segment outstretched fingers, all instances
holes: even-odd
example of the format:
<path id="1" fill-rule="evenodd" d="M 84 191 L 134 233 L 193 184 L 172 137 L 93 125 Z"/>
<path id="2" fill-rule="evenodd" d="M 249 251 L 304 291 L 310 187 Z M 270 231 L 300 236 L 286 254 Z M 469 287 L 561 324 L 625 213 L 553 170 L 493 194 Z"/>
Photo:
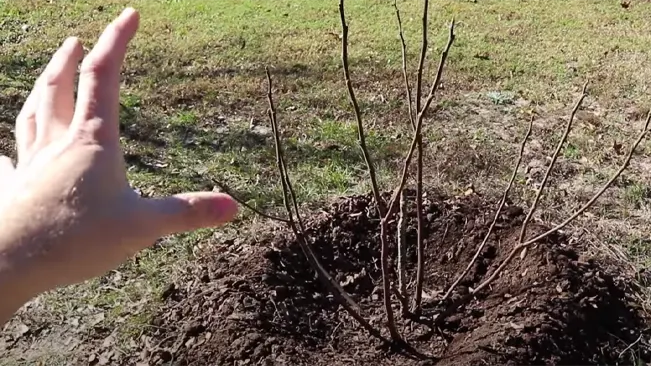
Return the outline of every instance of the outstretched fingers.
<path id="1" fill-rule="evenodd" d="M 119 126 L 118 122 L 119 108 L 120 71 L 124 60 L 128 44 L 134 36 L 138 28 L 139 20 L 139 15 L 134 9 L 128 8 L 104 30 L 95 46 L 83 61 L 80 70 L 80 76 L 77 101 L 72 124 L 72 130 L 100 143 L 119 143 Z"/>
<path id="2" fill-rule="evenodd" d="M 15 135 L 16 139 L 16 145 L 18 156 L 18 160 L 20 161 L 26 158 L 34 143 L 36 136 L 36 115 L 41 93 L 42 75 L 36 81 L 32 90 L 29 95 L 16 119 Z"/>
<path id="3" fill-rule="evenodd" d="M 40 96 L 36 113 L 36 131 L 35 144 L 38 148 L 46 145 L 51 141 L 63 135 L 68 129 L 74 114 L 74 86 L 77 67 L 83 56 L 83 47 L 77 38 L 72 37 L 67 39 L 54 55 L 42 75 Z"/>

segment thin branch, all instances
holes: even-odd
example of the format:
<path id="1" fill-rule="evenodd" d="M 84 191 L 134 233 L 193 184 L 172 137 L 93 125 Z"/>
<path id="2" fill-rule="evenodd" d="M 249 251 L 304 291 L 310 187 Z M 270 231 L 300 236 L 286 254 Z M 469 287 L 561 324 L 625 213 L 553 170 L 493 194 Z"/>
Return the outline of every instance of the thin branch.
<path id="1" fill-rule="evenodd" d="M 635 346 L 635 345 L 641 341 L 644 335 L 644 334 L 642 331 L 639 336 L 634 342 L 627 346 L 624 350 L 620 352 L 618 357 L 621 358 L 624 354 L 625 353 Z"/>
<path id="2" fill-rule="evenodd" d="M 394 314 L 391 303 L 391 290 L 392 286 L 390 278 L 390 271 L 388 258 L 389 254 L 388 239 L 388 221 L 386 218 L 382 218 L 380 222 L 381 260 L 381 264 L 383 288 L 383 300 L 387 321 L 387 325 L 392 339 L 397 342 L 402 342 L 402 338 L 399 333 L 396 326 Z"/>
<path id="3" fill-rule="evenodd" d="M 503 270 L 512 260 L 520 250 L 528 247 L 533 244 L 562 229 L 593 205 L 596 200 L 614 183 L 628 166 L 633 155 L 637 147 L 644 138 L 648 131 L 649 124 L 651 120 L 651 112 L 649 112 L 642 130 L 619 169 L 589 201 L 573 214 L 559 225 L 536 237 L 514 247 L 510 254 L 494 272 L 492 275 L 476 288 L 472 290 L 472 293 L 476 293 L 489 285 Z"/>
<path id="4" fill-rule="evenodd" d="M 417 136 L 417 179 L 416 196 L 417 224 L 417 266 L 415 299 L 413 312 L 418 316 L 421 311 L 422 296 L 423 288 L 425 259 L 424 246 L 424 222 L 422 202 L 423 198 L 423 151 L 422 130 Z M 421 96 L 422 90 L 422 76 L 427 53 L 429 0 L 425 0 L 423 4 L 422 27 L 422 39 L 421 52 L 417 76 L 416 105 L 417 111 L 420 111 Z"/>
<path id="5" fill-rule="evenodd" d="M 423 196 L 423 149 L 422 134 L 418 136 L 417 149 L 417 176 L 416 199 L 417 223 L 417 263 L 416 286 L 414 309 L 414 314 L 419 315 L 421 310 L 422 296 L 425 267 L 424 234 Z"/>
<path id="6" fill-rule="evenodd" d="M 277 165 L 279 171 L 281 176 L 281 184 L 283 188 L 284 204 L 288 213 L 290 224 L 295 231 L 303 238 L 304 228 L 301 222 L 297 227 L 293 212 L 299 215 L 296 202 L 296 197 L 290 184 L 290 180 L 288 176 L 284 159 L 284 155 L 280 139 L 280 133 L 276 115 L 276 111 L 273 100 L 272 89 L 272 81 L 268 69 L 265 69 L 268 83 L 268 91 L 267 95 L 269 106 L 269 117 L 274 137 Z M 311 263 L 316 257 L 310 246 L 304 242 L 303 248 L 308 259 Z M 325 277 L 331 277 L 326 272 Z M 290 204 L 294 205 L 294 212 Z M 356 309 L 360 307 L 355 304 Z M 318 265 L 317 272 L 320 272 Z"/>
<path id="7" fill-rule="evenodd" d="M 397 232 L 398 246 L 398 290 L 399 294 L 398 299 L 400 300 L 402 313 L 406 315 L 408 311 L 409 297 L 406 287 L 406 257 L 405 253 L 406 239 L 406 219 L 407 213 L 405 192 L 402 190 L 400 200 L 399 215 Z M 402 68 L 407 102 L 407 106 L 409 114 L 409 120 L 413 130 L 415 130 L 414 108 L 407 69 L 407 62 L 406 43 L 403 30 L 401 17 L 399 8 L 397 4 L 397 0 L 394 0 L 394 5 L 398 28 L 398 31 L 401 42 Z"/>
<path id="8" fill-rule="evenodd" d="M 219 187 L 222 191 L 230 196 L 237 202 L 241 205 L 258 215 L 268 219 L 285 223 L 289 223 L 291 221 L 288 219 L 279 217 L 267 214 L 257 209 L 250 205 L 245 201 L 241 198 L 236 195 L 234 195 L 228 186 L 214 179 L 211 179 L 214 184 Z"/>
<path id="9" fill-rule="evenodd" d="M 527 226 L 537 207 L 539 201 L 546 186 L 548 179 L 563 146 L 569 134 L 576 114 L 583 102 L 587 94 L 586 93 L 588 82 L 586 82 L 583 87 L 581 96 L 577 101 L 572 111 L 564 132 L 553 154 L 552 159 L 548 167 L 532 204 L 527 215 L 523 221 L 519 238 L 517 243 L 521 243 L 524 241 Z"/>
<path id="10" fill-rule="evenodd" d="M 296 217 L 297 223 L 298 221 L 298 226 L 302 233 L 304 233 L 305 229 L 298 205 L 296 196 L 295 191 L 292 184 L 287 171 L 284 155 L 280 141 L 278 141 L 280 154 L 280 162 L 282 166 L 283 174 L 284 179 L 286 183 L 287 189 L 289 193 Z M 274 127 L 275 131 L 278 136 L 280 135 L 279 127 L 277 122 L 275 108 L 273 108 L 273 99 L 269 98 L 270 108 L 270 114 L 273 118 Z M 267 77 L 270 78 L 269 72 L 267 68 Z"/>
<path id="11" fill-rule="evenodd" d="M 305 229 L 298 205 L 296 195 L 287 170 L 283 149 L 280 140 L 280 131 L 276 115 L 276 111 L 273 100 L 271 77 L 268 68 L 265 68 L 269 87 L 268 91 L 269 115 L 272 126 L 272 130 L 274 134 L 275 143 L 277 147 L 277 154 L 279 162 L 279 168 L 282 172 L 281 176 L 284 182 L 284 188 L 288 194 L 295 212 L 296 220 L 301 233 L 304 236 Z M 312 251 L 310 246 L 307 243 L 306 246 L 316 262 L 317 266 L 321 267 L 315 255 Z M 331 279 L 330 275 L 324 271 L 325 275 L 330 279 Z M 344 297 L 348 296 L 344 293 L 341 293 Z M 347 300 L 353 300 L 348 298 L 347 298 Z"/>
<path id="12" fill-rule="evenodd" d="M 449 298 L 451 294 L 456 287 L 470 271 L 486 244 L 493 231 L 503 207 L 504 206 L 511 188 L 516 177 L 523 157 L 526 144 L 531 134 L 534 120 L 534 116 L 532 114 L 530 121 L 529 126 L 523 139 L 520 146 L 518 158 L 515 165 L 511 176 L 498 207 L 493 220 L 488 230 L 488 231 L 469 264 L 462 273 L 449 288 L 441 300 L 444 301 Z"/>
<path id="13" fill-rule="evenodd" d="M 294 223 L 294 220 L 291 208 L 287 208 L 288 202 L 292 202 L 299 228 L 304 233 L 304 226 L 298 208 L 297 199 L 288 174 L 286 167 L 282 145 L 280 139 L 280 132 L 273 98 L 272 85 L 273 87 L 271 76 L 267 67 L 265 71 L 268 83 L 267 96 L 269 107 L 268 113 L 274 138 L 278 169 L 281 176 L 281 183 L 283 188 L 284 198 L 286 202 L 286 208 L 288 212 L 290 223 Z"/>
<path id="14" fill-rule="evenodd" d="M 299 213 L 297 200 L 287 171 L 282 147 L 280 139 L 280 133 L 276 116 L 276 111 L 273 100 L 272 89 L 272 80 L 268 69 L 265 68 L 268 85 L 267 96 L 269 105 L 269 109 L 268 113 L 274 137 L 277 165 L 279 171 L 281 176 L 281 184 L 283 188 L 283 192 L 284 204 L 288 214 L 289 220 L 289 225 L 297 238 L 300 246 L 304 253 L 310 264 L 316 272 L 319 278 L 351 316 L 355 319 L 373 336 L 383 341 L 388 342 L 377 329 L 376 329 L 361 315 L 359 306 L 344 290 L 340 285 L 325 269 L 321 264 L 311 247 L 311 245 L 306 237 L 303 223 Z M 298 222 L 298 226 L 294 219 L 290 202 L 290 197 Z"/>
<path id="15" fill-rule="evenodd" d="M 400 182 L 394 191 L 387 210 L 384 217 L 387 218 L 392 215 L 396 208 L 400 193 L 403 189 L 406 182 L 409 167 L 420 136 L 425 113 L 426 113 L 431 103 L 434 98 L 435 92 L 438 88 L 441 79 L 444 66 L 446 60 L 450 49 L 455 39 L 454 29 L 455 23 L 453 19 L 449 28 L 449 36 L 447 44 L 441 55 L 441 59 L 438 68 L 436 77 L 434 82 L 432 85 L 425 103 L 421 110 L 419 112 L 417 118 L 416 128 L 410 148 L 404 162 L 402 176 Z"/>
<path id="16" fill-rule="evenodd" d="M 348 57 L 348 26 L 346 22 L 344 0 L 340 0 L 339 5 L 339 10 L 342 29 L 342 52 L 341 56 L 345 81 L 351 103 L 353 107 L 357 123 L 358 137 L 359 143 L 370 177 L 374 197 L 377 203 L 377 209 L 380 217 L 384 216 L 384 208 L 385 202 L 381 196 L 377 180 L 375 168 L 366 144 L 365 131 L 358 102 L 353 88 L 350 76 Z"/>
<path id="17" fill-rule="evenodd" d="M 391 303 L 391 283 L 388 257 L 389 253 L 387 230 L 387 221 L 384 217 L 385 212 L 384 205 L 385 203 L 380 194 L 376 178 L 375 169 L 373 164 L 365 142 L 365 138 L 364 129 L 359 108 L 351 82 L 348 61 L 348 27 L 345 17 L 345 9 L 344 0 L 339 0 L 339 8 L 342 30 L 342 60 L 345 80 L 349 95 L 355 114 L 357 121 L 359 143 L 370 175 L 373 192 L 377 206 L 377 210 L 381 221 L 380 225 L 381 255 L 381 264 L 383 284 L 383 298 L 384 306 L 387 318 L 387 325 L 392 339 L 398 343 L 402 340 L 400 335 L 397 330 L 395 319 Z"/>
<path id="18" fill-rule="evenodd" d="M 412 128 L 415 129 L 416 125 L 414 115 L 414 108 L 412 99 L 411 88 L 408 75 L 407 68 L 407 63 L 406 42 L 404 36 L 400 11 L 397 4 L 397 0 L 394 0 L 394 6 L 398 25 L 399 35 L 401 42 L 402 64 L 402 68 L 404 80 L 407 102 L 409 113 L 409 119 L 411 123 Z M 419 73 L 422 79 L 422 68 L 419 68 Z M 420 98 L 420 93 L 418 93 L 418 98 Z"/>
<path id="19" fill-rule="evenodd" d="M 400 294 L 399 298 L 403 314 L 407 314 L 408 310 L 409 298 L 406 289 L 406 253 L 405 249 L 406 243 L 406 224 L 407 208 L 405 191 L 403 190 L 400 199 L 400 213 L 398 221 L 397 239 L 398 261 L 398 293 Z"/>
<path id="20" fill-rule="evenodd" d="M 422 77 L 424 70 L 428 46 L 428 20 L 429 2 L 428 0 L 424 0 L 423 4 L 422 21 L 422 38 L 420 58 L 419 63 L 417 76 L 416 97 L 416 111 L 420 112 L 421 105 L 422 91 Z"/>

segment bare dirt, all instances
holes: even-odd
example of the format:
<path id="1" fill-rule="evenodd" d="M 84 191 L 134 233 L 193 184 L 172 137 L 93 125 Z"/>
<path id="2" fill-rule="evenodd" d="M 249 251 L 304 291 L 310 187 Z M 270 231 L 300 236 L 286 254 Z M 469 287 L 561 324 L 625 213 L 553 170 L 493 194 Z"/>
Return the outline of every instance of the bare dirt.
<path id="1" fill-rule="evenodd" d="M 165 304 L 142 339 L 142 352 L 131 361 L 154 365 L 365 365 L 600 364 L 631 364 L 630 350 L 635 349 L 636 360 L 651 361 L 650 351 L 630 347 L 648 326 L 632 295 L 637 289 L 617 266 L 604 259 L 587 258 L 581 255 L 581 245 L 559 234 L 532 248 L 523 260 L 516 260 L 493 284 L 491 289 L 471 298 L 454 311 L 445 312 L 492 272 L 517 240 L 524 210 L 514 206 L 507 207 L 495 231 L 469 275 L 449 301 L 440 302 L 441 294 L 465 267 L 481 242 L 492 219 L 494 206 L 475 194 L 464 197 L 449 198 L 430 195 L 426 201 L 427 272 L 425 282 L 423 319 L 411 320 L 398 316 L 400 330 L 413 350 L 387 347 L 360 328 L 318 281 L 293 237 L 287 230 L 278 229 L 230 244 L 230 250 L 217 252 L 189 275 L 172 285 L 162 294 Z M 359 303 L 366 318 L 385 331 L 379 258 L 378 219 L 369 196 L 355 196 L 339 200 L 322 211 L 305 218 L 313 244 L 324 265 Z M 411 250 L 408 257 L 410 278 L 414 278 L 416 254 Z M 409 243 L 415 242 L 416 228 L 412 217 L 407 232 Z M 529 236 L 545 229 L 539 225 L 530 225 Z"/>

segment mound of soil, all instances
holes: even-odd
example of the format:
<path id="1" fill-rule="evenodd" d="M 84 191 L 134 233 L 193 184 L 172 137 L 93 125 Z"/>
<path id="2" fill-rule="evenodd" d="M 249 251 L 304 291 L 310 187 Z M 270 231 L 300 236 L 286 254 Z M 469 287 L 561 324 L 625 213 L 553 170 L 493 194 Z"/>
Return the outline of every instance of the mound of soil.
<path id="1" fill-rule="evenodd" d="M 471 271 L 448 301 L 440 301 L 442 294 L 467 265 L 482 241 L 492 219 L 494 206 L 476 195 L 458 198 L 430 197 L 426 198 L 426 269 L 423 316 L 419 318 L 400 316 L 398 301 L 394 301 L 400 331 L 411 349 L 390 347 L 368 335 L 324 288 L 310 267 L 293 235 L 285 229 L 278 229 L 231 245 L 228 250 L 218 252 L 198 270 L 164 291 L 165 305 L 146 339 L 147 346 L 139 358 L 149 364 L 204 365 L 450 365 L 511 364 L 607 364 L 631 363 L 627 347 L 638 339 L 646 324 L 630 295 L 635 289 L 616 266 L 579 255 L 580 243 L 569 244 L 567 237 L 556 235 L 530 249 L 524 258 L 515 260 L 492 284 L 492 288 L 474 296 L 466 296 L 469 287 L 475 287 L 488 276 L 506 256 L 518 238 L 523 210 L 512 205 L 506 208 L 494 232 Z M 369 322 L 386 333 L 379 259 L 378 218 L 370 196 L 355 196 L 339 200 L 326 209 L 305 219 L 310 239 L 323 264 L 358 303 Z M 415 278 L 415 254 L 416 226 L 412 206 L 407 231 L 410 250 L 407 256 L 409 278 Z M 649 351 L 636 351 L 637 360 L 651 360 Z M 543 227 L 531 224 L 528 237 L 543 231 Z"/>

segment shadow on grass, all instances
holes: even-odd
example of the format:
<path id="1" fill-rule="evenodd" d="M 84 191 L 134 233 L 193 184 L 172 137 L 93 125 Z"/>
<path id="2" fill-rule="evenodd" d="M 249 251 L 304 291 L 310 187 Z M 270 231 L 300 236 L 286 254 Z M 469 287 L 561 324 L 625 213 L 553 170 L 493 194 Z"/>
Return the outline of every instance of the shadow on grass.
<path id="1" fill-rule="evenodd" d="M 120 109 L 120 131 L 125 149 L 125 159 L 130 172 L 140 174 L 137 181 L 144 189 L 153 186 L 162 193 L 184 189 L 204 189 L 211 184 L 203 172 L 207 167 L 225 174 L 221 176 L 246 198 L 262 202 L 275 202 L 280 195 L 275 191 L 276 178 L 273 138 L 269 132 L 264 113 L 266 107 L 264 65 L 229 67 L 194 64 L 157 55 L 140 59 L 136 56 L 137 65 L 127 68 Z M 282 63 L 270 68 L 274 82 L 279 117 L 284 130 L 283 137 L 287 160 L 300 188 L 314 197 L 332 190 L 340 192 L 358 184 L 365 175 L 364 161 L 357 143 L 355 131 L 348 122 L 353 121 L 338 64 L 329 59 L 318 65 L 308 65 L 297 62 Z M 15 85 L 11 96 L 1 94 L 0 123 L 12 125 L 34 76 L 44 61 L 39 56 L 28 59 L 12 57 L 1 59 L 3 76 Z M 389 71 L 365 61 L 352 65 L 363 109 L 375 107 L 363 95 L 365 90 L 379 91 L 368 85 L 386 80 Z M 382 136 L 369 136 L 369 145 L 377 165 L 385 164 L 402 154 L 398 143 Z M 320 116 L 329 121 L 331 131 L 324 131 L 316 120 Z M 251 128 L 249 118 L 256 118 L 258 127 Z M 396 107 L 385 103 L 385 108 Z M 370 114 L 366 123 L 372 123 Z"/>

